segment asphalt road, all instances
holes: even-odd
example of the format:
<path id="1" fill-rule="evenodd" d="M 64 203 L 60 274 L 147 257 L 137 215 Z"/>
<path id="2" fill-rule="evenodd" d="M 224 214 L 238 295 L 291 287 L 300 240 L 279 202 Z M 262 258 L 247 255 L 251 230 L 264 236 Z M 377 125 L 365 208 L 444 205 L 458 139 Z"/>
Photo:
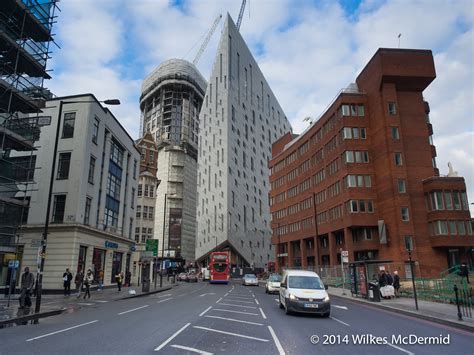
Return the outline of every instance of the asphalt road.
<path id="1" fill-rule="evenodd" d="M 296 354 L 418 354 L 474 354 L 473 333 L 425 321 L 334 298 L 332 304 L 331 318 L 327 319 L 316 316 L 286 315 L 278 306 L 277 295 L 267 295 L 262 287 L 244 287 L 237 283 L 226 285 L 212 285 L 200 282 L 196 284 L 184 283 L 172 290 L 151 296 L 127 300 L 106 302 L 86 301 L 89 305 L 77 311 L 41 320 L 39 325 L 0 329 L 0 354 L 137 354 L 161 352 L 167 354 Z M 392 335 L 449 336 L 449 345 L 418 345 L 392 344 Z M 353 336 L 366 337 L 386 337 L 388 344 L 376 345 L 356 345 Z"/>

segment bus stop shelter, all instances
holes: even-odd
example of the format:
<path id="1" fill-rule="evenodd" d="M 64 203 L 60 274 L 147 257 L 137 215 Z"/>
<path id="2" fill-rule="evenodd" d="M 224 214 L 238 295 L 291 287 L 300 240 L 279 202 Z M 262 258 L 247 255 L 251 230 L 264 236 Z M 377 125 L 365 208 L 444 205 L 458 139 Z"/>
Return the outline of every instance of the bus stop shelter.
<path id="1" fill-rule="evenodd" d="M 373 280 L 378 280 L 378 274 L 381 269 L 386 269 L 387 265 L 393 262 L 390 260 L 363 260 L 349 263 L 349 280 L 351 292 L 352 296 L 358 296 L 366 298 L 369 298 L 369 294 L 368 290 L 369 282 Z"/>

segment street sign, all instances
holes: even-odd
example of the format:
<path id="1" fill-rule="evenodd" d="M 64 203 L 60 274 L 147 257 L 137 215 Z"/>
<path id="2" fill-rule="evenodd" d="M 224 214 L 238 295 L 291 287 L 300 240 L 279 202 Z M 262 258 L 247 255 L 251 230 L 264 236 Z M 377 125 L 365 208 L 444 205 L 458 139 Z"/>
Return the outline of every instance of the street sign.
<path id="1" fill-rule="evenodd" d="M 18 269 L 19 267 L 19 260 L 9 260 L 8 266 L 9 268 Z"/>
<path id="2" fill-rule="evenodd" d="M 348 256 L 343 256 L 342 259 L 343 263 L 348 263 L 349 261 L 349 260 Z"/>
<path id="3" fill-rule="evenodd" d="M 42 240 L 40 239 L 32 239 L 31 242 L 31 247 L 38 247 L 42 246 Z"/>
<path id="4" fill-rule="evenodd" d="M 341 253 L 342 256 L 344 257 L 348 257 L 348 251 L 346 250 L 342 250 Z"/>
<path id="5" fill-rule="evenodd" d="M 150 251 L 153 252 L 153 256 L 157 256 L 158 254 L 158 240 L 156 239 L 150 239 L 146 240 L 146 251 Z"/>

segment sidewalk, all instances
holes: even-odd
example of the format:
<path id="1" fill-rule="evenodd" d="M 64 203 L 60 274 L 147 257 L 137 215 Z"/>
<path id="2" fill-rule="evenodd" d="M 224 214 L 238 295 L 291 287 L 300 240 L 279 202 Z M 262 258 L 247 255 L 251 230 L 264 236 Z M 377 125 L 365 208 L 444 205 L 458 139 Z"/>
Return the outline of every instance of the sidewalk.
<path id="1" fill-rule="evenodd" d="M 369 305 L 390 311 L 403 314 L 408 315 L 427 320 L 468 330 L 474 331 L 474 313 L 472 318 L 466 317 L 463 316 L 463 321 L 459 321 L 457 315 L 457 306 L 452 304 L 440 303 L 418 300 L 419 311 L 416 311 L 414 299 L 401 297 L 402 298 L 383 299 L 379 302 L 371 302 L 364 298 L 352 296 L 350 290 L 345 290 L 346 295 L 342 295 L 343 291 L 342 288 L 329 287 L 328 291 L 329 295 L 345 299 L 356 302 L 369 304 Z"/>
<path id="2" fill-rule="evenodd" d="M 95 290 L 91 290 L 91 298 L 83 299 L 84 292 L 81 293 L 80 297 L 72 290 L 70 296 L 58 295 L 42 295 L 41 309 L 41 313 L 62 310 L 69 312 L 77 310 L 81 308 L 109 302 L 138 297 L 142 297 L 169 290 L 178 284 L 172 284 L 163 278 L 163 286 L 161 289 L 158 282 L 156 290 L 153 284 L 150 285 L 150 292 L 143 293 L 140 286 L 122 287 L 120 293 L 116 287 L 104 289 L 101 291 Z M 2 321 L 13 319 L 22 315 L 22 310 L 19 310 L 19 293 L 11 296 L 9 308 L 7 305 L 9 300 L 0 294 L 0 329 Z M 34 312 L 36 297 L 31 297 L 32 305 L 29 314 Z M 135 294 L 131 294 L 129 290 L 135 290 Z"/>

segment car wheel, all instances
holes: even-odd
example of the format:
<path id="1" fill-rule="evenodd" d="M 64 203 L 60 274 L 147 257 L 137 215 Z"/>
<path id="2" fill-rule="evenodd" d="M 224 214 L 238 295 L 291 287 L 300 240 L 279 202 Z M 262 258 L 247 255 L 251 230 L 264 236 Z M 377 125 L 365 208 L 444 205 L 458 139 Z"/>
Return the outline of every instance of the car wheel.
<path id="1" fill-rule="evenodd" d="M 321 316 L 324 318 L 329 318 L 330 316 L 330 312 L 326 312 L 328 313 L 325 313 Z"/>
<path id="2" fill-rule="evenodd" d="M 268 288 L 265 288 L 265 293 L 268 294 L 269 293 Z"/>
<path id="3" fill-rule="evenodd" d="M 290 315 L 292 312 L 290 311 L 288 305 L 287 307 L 287 302 L 285 299 L 285 313 L 286 315 Z"/>
<path id="4" fill-rule="evenodd" d="M 279 307 L 280 309 L 284 309 L 284 307 L 281 301 L 281 298 L 279 298 Z"/>

